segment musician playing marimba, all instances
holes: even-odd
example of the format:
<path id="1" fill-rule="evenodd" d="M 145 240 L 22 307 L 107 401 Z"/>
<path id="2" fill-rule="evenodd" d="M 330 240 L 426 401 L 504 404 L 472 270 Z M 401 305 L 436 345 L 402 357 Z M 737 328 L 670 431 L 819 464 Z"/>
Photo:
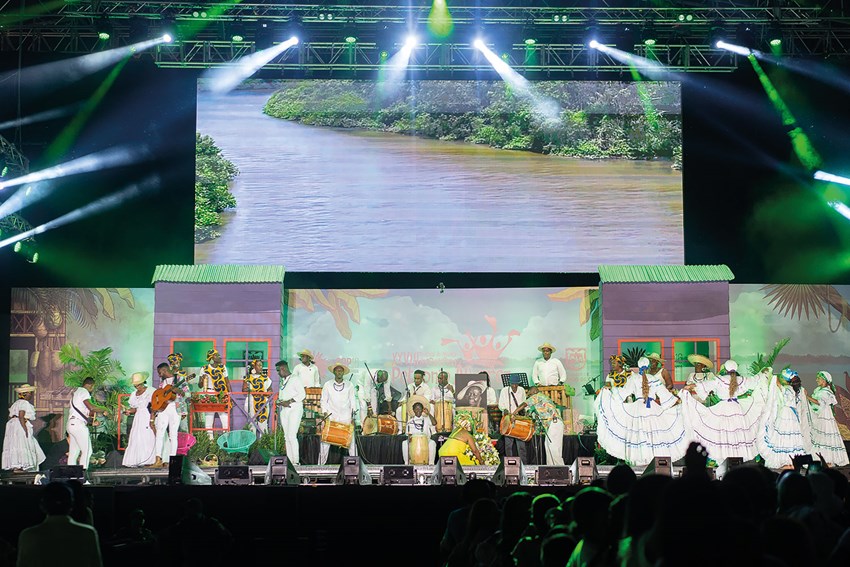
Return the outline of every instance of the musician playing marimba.
<path id="1" fill-rule="evenodd" d="M 525 404 L 526 398 L 525 390 L 520 384 L 520 377 L 512 374 L 510 380 L 510 385 L 501 390 L 499 398 L 499 407 L 505 415 L 510 415 L 512 419 L 519 416 Z M 505 448 L 505 456 L 519 456 L 523 463 L 527 463 L 527 443 L 514 437 L 504 436 Z"/>
<path id="2" fill-rule="evenodd" d="M 351 424 L 355 413 L 358 409 L 356 404 L 354 388 L 350 382 L 344 380 L 344 374 L 349 373 L 349 369 L 345 364 L 335 363 L 328 368 L 334 375 L 334 379 L 325 383 L 322 389 L 321 407 L 326 416 L 326 420 L 342 424 Z M 322 442 L 320 448 L 318 465 L 326 465 L 329 453 L 330 444 Z M 355 436 L 351 435 L 348 450 L 350 456 L 356 456 Z"/>
<path id="3" fill-rule="evenodd" d="M 560 360 L 551 357 L 553 352 L 556 350 L 554 346 L 547 342 L 537 348 L 543 356 L 542 360 L 538 359 L 534 364 L 532 372 L 532 384 L 540 386 L 550 386 L 563 385 L 566 380 L 566 372 L 564 367 Z"/>

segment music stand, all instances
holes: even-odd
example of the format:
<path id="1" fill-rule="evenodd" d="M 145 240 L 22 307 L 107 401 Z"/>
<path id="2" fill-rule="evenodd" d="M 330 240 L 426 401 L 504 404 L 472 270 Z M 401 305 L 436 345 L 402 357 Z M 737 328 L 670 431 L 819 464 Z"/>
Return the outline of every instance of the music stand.
<path id="1" fill-rule="evenodd" d="M 529 385 L 527 373 L 524 372 L 520 373 L 515 373 L 501 374 L 501 377 L 504 387 L 508 387 L 510 384 L 511 377 L 518 377 L 520 381 L 519 385 L 527 389 Z"/>

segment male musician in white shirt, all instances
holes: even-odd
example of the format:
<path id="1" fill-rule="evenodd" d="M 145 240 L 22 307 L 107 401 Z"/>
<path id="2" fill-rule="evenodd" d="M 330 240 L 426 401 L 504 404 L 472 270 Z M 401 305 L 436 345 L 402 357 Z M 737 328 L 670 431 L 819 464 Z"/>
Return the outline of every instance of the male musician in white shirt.
<path id="1" fill-rule="evenodd" d="M 92 453 L 92 448 L 89 427 L 89 417 L 98 412 L 106 416 L 108 412 L 103 408 L 94 405 L 91 401 L 91 393 L 94 389 L 95 383 L 94 378 L 88 377 L 83 380 L 82 385 L 74 390 L 69 405 L 70 409 L 66 429 L 69 439 L 68 465 L 81 465 L 87 471 Z"/>
<path id="2" fill-rule="evenodd" d="M 156 459 L 152 467 L 165 467 L 171 457 L 176 455 L 178 441 L 177 436 L 180 423 L 180 416 L 177 410 L 177 401 L 169 401 L 163 410 L 155 413 L 152 418 L 156 432 L 155 445 Z M 174 384 L 175 378 L 170 365 L 166 363 L 162 363 L 157 366 L 157 374 L 161 379 L 160 388 Z M 166 454 L 164 444 L 166 432 L 168 436 L 168 450 Z"/>
<path id="3" fill-rule="evenodd" d="M 407 396 L 420 395 L 430 400 L 431 398 L 431 387 L 426 383 L 424 381 L 425 371 L 416 369 L 414 372 L 413 377 L 413 383 L 407 385 Z"/>
<path id="4" fill-rule="evenodd" d="M 344 380 L 344 375 L 349 372 L 349 368 L 341 363 L 336 363 L 328 368 L 334 375 L 334 379 L 324 384 L 322 390 L 321 405 L 322 411 L 326 416 L 325 420 L 351 425 L 358 410 L 354 387 L 350 382 Z M 323 465 L 327 463 L 330 445 L 322 442 L 320 448 L 318 465 Z M 348 450 L 350 456 L 356 456 L 356 445 L 355 436 L 352 432 L 351 440 Z"/>
<path id="5" fill-rule="evenodd" d="M 280 384 L 277 403 L 280 410 L 280 421 L 285 440 L 286 454 L 292 464 L 300 465 L 300 456 L 297 435 L 303 415 L 303 401 L 306 395 L 304 387 L 299 377 L 290 372 L 286 361 L 281 360 L 276 363 L 275 367 L 280 379 Z"/>
<path id="6" fill-rule="evenodd" d="M 512 375 L 510 385 L 501 390 L 498 404 L 504 415 L 509 415 L 516 417 L 523 408 L 526 398 L 525 389 L 520 384 L 519 377 Z M 503 436 L 505 447 L 505 456 L 519 456 L 523 463 L 527 463 L 527 447 L 526 442 L 507 436 Z"/>
<path id="7" fill-rule="evenodd" d="M 405 433 L 409 436 L 402 443 L 402 449 L 404 464 L 408 465 L 410 460 L 409 451 L 409 437 L 414 435 L 424 435 L 428 437 L 429 453 L 429 459 L 428 464 L 433 464 L 436 456 L 436 442 L 431 438 L 436 432 L 436 419 L 426 411 L 421 402 L 415 402 L 412 407 L 414 415 L 408 420 Z"/>
<path id="8" fill-rule="evenodd" d="M 292 374 L 296 376 L 305 388 L 316 387 L 321 387 L 322 384 L 318 368 L 314 363 L 314 356 L 310 350 L 305 349 L 296 354 L 300 357 L 300 363 L 295 366 L 292 370 Z"/>
<path id="9" fill-rule="evenodd" d="M 547 342 L 537 348 L 543 354 L 543 359 L 538 359 L 534 364 L 532 372 L 532 384 L 539 386 L 552 386 L 563 385 L 566 380 L 566 374 L 565 369 L 561 361 L 555 358 L 550 358 L 556 348 Z"/>

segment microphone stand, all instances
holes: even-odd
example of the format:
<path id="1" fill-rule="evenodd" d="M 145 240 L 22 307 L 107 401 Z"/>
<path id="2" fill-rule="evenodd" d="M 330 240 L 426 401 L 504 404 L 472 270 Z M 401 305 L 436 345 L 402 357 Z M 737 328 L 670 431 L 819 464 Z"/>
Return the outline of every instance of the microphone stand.
<path id="1" fill-rule="evenodd" d="M 530 409 L 530 415 L 535 425 L 535 429 L 540 428 L 543 432 L 543 437 L 545 437 L 545 441 L 551 443 L 551 439 L 549 438 L 548 429 L 544 428 L 544 424 L 538 413 L 536 408 L 532 406 L 528 406 Z M 535 448 L 536 458 L 536 465 L 543 465 L 543 447 L 538 443 Z M 540 437 L 539 435 L 535 435 L 535 437 Z"/>
<path id="2" fill-rule="evenodd" d="M 402 410 L 402 420 L 406 425 L 407 417 L 407 410 L 406 412 L 407 403 L 411 395 L 408 382 L 404 371 L 402 371 L 403 378 L 405 383 L 405 399 L 403 403 Z"/>

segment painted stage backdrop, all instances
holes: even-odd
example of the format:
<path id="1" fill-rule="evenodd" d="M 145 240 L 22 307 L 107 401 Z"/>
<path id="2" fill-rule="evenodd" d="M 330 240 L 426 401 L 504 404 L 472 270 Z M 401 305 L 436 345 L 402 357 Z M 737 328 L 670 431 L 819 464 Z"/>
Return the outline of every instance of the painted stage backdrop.
<path id="1" fill-rule="evenodd" d="M 835 415 L 844 439 L 850 440 L 850 286 L 808 285 L 732 285 L 730 290 L 731 353 L 734 359 L 745 368 L 761 353 L 771 353 L 778 341 L 787 338 L 791 340 L 779 353 L 774 366 L 775 370 L 790 366 L 800 373 L 805 388 L 810 392 L 814 389 L 816 373 L 822 369 L 831 373 L 840 407 L 835 407 Z"/>
<path id="2" fill-rule="evenodd" d="M 525 288 L 513 289 L 325 290 L 317 289 L 289 289 L 285 329 L 288 342 L 284 350 L 292 354 L 305 348 L 314 351 L 324 381 L 330 378 L 329 365 L 339 359 L 352 369 L 352 379 L 362 388 L 370 378 L 366 365 L 374 372 L 382 368 L 389 372 L 393 388 L 402 392 L 416 369 L 425 370 L 427 383 L 433 385 L 440 370 L 447 370 L 453 385 L 455 374 L 470 374 L 487 371 L 496 390 L 502 387 L 500 374 L 512 372 L 531 372 L 534 361 L 541 355 L 537 347 L 547 341 L 556 346 L 555 356 L 563 362 L 567 372 L 567 382 L 578 391 L 574 403 L 574 418 L 592 414 L 592 398 L 581 395 L 581 385 L 600 374 L 599 351 L 598 288 Z"/>

